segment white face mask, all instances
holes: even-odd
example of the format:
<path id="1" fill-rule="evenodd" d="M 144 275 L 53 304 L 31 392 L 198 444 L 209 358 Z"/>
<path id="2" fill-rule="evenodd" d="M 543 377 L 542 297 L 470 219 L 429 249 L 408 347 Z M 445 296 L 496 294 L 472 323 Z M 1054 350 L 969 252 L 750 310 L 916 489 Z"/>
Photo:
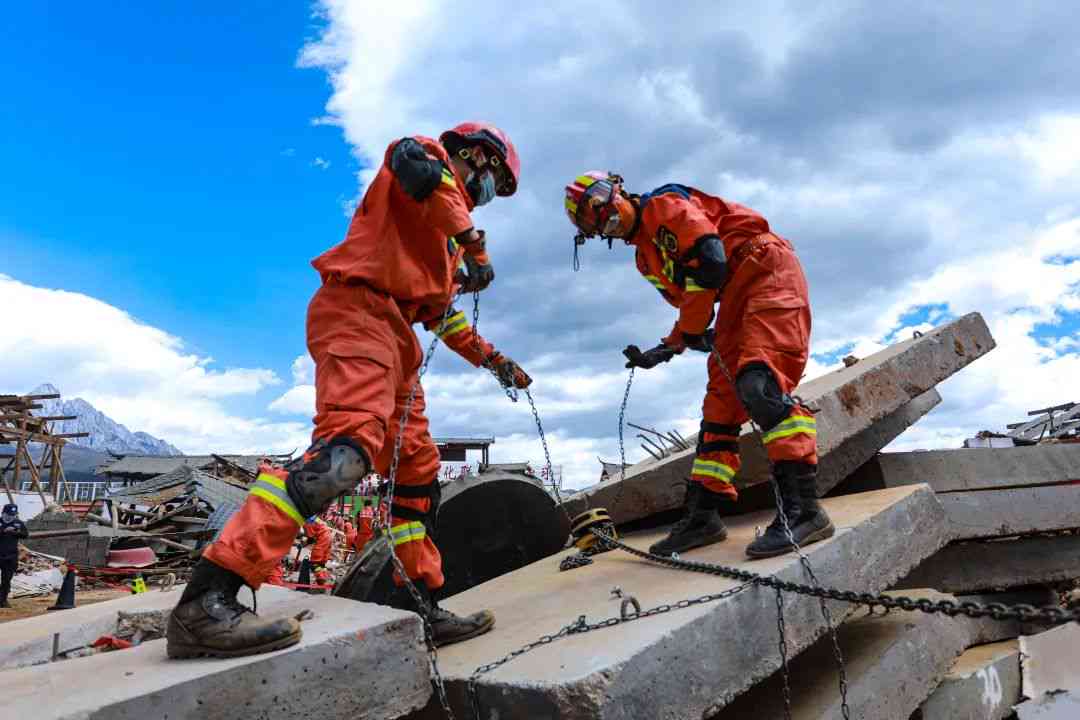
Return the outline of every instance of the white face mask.
<path id="1" fill-rule="evenodd" d="M 14 522 L 17 518 L 17 514 L 3 513 L 0 517 L 4 523 L 9 523 Z"/>

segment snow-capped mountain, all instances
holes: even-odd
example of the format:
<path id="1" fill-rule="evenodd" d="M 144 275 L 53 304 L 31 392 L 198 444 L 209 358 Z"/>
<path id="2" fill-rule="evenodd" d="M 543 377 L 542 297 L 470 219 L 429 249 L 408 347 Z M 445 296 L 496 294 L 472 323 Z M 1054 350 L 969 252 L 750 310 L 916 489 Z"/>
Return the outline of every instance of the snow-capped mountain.
<path id="1" fill-rule="evenodd" d="M 123 425 L 114 421 L 81 398 L 42 401 L 43 408 L 33 412 L 39 416 L 52 416 L 75 415 L 77 419 L 52 422 L 53 433 L 66 433 L 89 432 L 89 437 L 69 439 L 69 443 L 100 452 L 147 455 L 176 456 L 183 454 L 176 447 L 144 432 L 132 432 Z M 44 384 L 32 390 L 30 394 L 54 394 L 60 392 L 52 384 Z"/>

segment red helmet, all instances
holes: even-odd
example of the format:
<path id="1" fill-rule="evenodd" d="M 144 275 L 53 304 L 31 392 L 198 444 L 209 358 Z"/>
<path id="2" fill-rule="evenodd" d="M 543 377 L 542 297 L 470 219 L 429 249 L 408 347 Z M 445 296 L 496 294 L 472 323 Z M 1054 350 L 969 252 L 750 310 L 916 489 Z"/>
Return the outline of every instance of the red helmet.
<path id="1" fill-rule="evenodd" d="M 630 201 L 625 198 L 622 192 L 623 179 L 617 174 L 601 171 L 589 171 L 579 176 L 566 187 L 564 206 L 571 221 L 580 231 L 579 237 L 584 238 L 599 235 L 603 237 L 620 236 L 620 232 L 628 230 L 633 221 L 634 211 Z"/>
<path id="2" fill-rule="evenodd" d="M 496 195 L 507 197 L 513 195 L 516 190 L 520 173 L 520 160 L 515 147 L 506 134 L 496 126 L 480 122 L 465 122 L 441 134 L 440 141 L 450 153 L 456 153 L 463 149 L 479 144 L 489 152 L 489 160 L 495 169 L 495 173 L 497 184 Z M 506 169 L 500 172 L 499 167 Z"/>

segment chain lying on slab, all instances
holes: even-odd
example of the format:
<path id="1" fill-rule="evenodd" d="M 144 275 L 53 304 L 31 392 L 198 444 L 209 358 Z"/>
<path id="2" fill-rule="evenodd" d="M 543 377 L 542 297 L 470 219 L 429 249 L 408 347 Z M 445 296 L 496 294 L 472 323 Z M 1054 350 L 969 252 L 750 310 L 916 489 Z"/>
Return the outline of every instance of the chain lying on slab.
<path id="1" fill-rule="evenodd" d="M 656 555 L 632 547 L 598 530 L 590 530 L 601 542 L 645 560 L 675 569 L 724 577 L 773 589 L 866 607 L 871 611 L 876 609 L 914 611 L 930 614 L 942 614 L 952 617 L 960 615 L 972 618 L 991 618 L 997 620 L 1038 621 L 1054 624 L 1069 622 L 1080 622 L 1080 608 L 1069 610 L 1053 606 L 1038 608 L 1029 604 L 978 603 L 970 601 L 932 600 L 925 598 L 914 599 L 906 596 L 851 591 L 787 581 L 735 567 Z"/>
<path id="2" fill-rule="evenodd" d="M 580 615 L 575 622 L 565 626 L 555 635 L 542 635 L 538 639 L 512 651 L 498 660 L 477 667 L 468 680 L 467 691 L 475 719 L 480 720 L 481 712 L 477 687 L 476 683 L 479 677 L 506 664 L 512 660 L 531 651 L 566 637 L 602 629 L 666 613 L 728 598 L 752 586 L 755 583 L 745 583 L 720 592 L 682 600 L 675 603 L 667 603 L 651 608 L 630 613 L 624 613 L 620 610 L 620 616 L 612 616 L 593 623 L 588 623 L 585 615 Z"/>

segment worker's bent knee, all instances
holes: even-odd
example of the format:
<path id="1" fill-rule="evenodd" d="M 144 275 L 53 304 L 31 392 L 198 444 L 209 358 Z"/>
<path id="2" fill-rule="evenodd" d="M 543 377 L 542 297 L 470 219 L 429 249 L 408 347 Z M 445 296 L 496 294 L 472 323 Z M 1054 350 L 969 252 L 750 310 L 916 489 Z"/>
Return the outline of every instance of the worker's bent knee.
<path id="1" fill-rule="evenodd" d="M 781 390 L 775 376 L 768 366 L 762 363 L 751 363 L 741 370 L 736 380 L 736 387 L 739 397 L 751 418 L 763 432 L 770 430 L 788 416 L 794 406 L 794 401 Z"/>
<path id="2" fill-rule="evenodd" d="M 336 498 L 355 489 L 356 485 L 367 475 L 371 467 L 367 454 L 356 442 L 346 438 L 335 438 L 327 442 L 321 440 L 306 453 L 306 458 L 299 467 L 290 471 L 286 484 L 288 495 L 304 518 L 323 513 Z"/>

